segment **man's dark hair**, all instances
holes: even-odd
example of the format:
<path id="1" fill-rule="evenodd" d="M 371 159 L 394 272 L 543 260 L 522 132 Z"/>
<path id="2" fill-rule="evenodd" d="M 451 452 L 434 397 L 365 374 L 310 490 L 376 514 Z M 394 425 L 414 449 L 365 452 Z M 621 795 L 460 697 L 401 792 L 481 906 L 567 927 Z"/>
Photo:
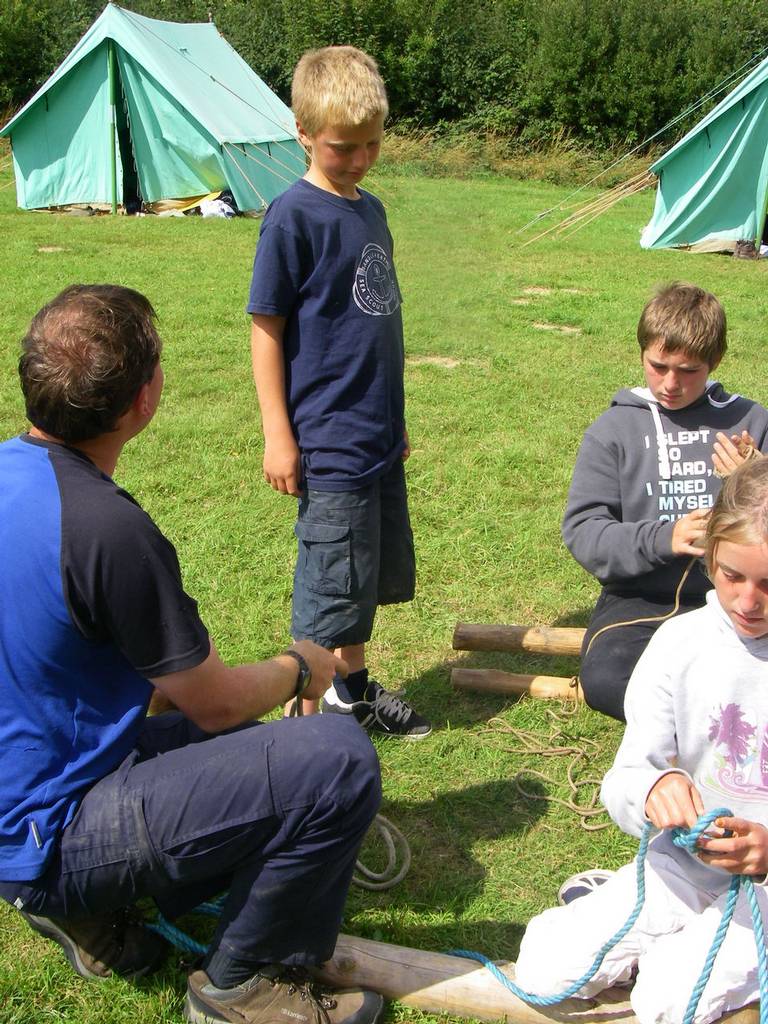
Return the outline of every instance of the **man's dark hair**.
<path id="1" fill-rule="evenodd" d="M 23 341 L 19 369 L 27 416 L 33 425 L 53 437 L 72 444 L 98 437 L 115 429 L 118 420 L 128 409 L 142 386 L 152 379 L 160 356 L 161 344 L 155 325 L 156 314 L 150 302 L 140 293 L 122 286 L 75 284 L 65 289 L 36 314 Z"/>

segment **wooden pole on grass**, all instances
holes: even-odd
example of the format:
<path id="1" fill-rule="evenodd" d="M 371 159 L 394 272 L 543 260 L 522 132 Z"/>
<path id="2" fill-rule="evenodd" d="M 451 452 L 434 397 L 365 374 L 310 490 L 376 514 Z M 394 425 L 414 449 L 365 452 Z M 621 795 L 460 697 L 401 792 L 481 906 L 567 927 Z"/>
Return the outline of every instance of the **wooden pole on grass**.
<path id="1" fill-rule="evenodd" d="M 476 669 L 456 668 L 451 671 L 451 683 L 455 688 L 513 696 L 528 695 L 534 698 L 545 699 L 555 699 L 575 701 L 583 700 L 583 693 L 579 684 L 574 678 L 557 676 L 517 674 L 493 669 Z"/>
<path id="2" fill-rule="evenodd" d="M 508 625 L 483 625 L 458 623 L 455 628 L 453 639 L 453 649 L 460 650 L 514 652 L 525 651 L 530 653 L 558 655 L 579 655 L 585 632 L 584 628 Z"/>
<path id="3" fill-rule="evenodd" d="M 605 1024 L 619 1021 L 638 1024 L 629 1004 L 627 990 L 612 988 L 601 994 L 600 999 L 568 1000 L 550 1009 L 538 1009 L 518 999 L 477 962 L 452 956 L 340 935 L 332 959 L 322 966 L 319 972 L 322 980 L 336 987 L 360 987 L 378 992 L 388 998 L 428 1013 L 442 1013 L 489 1022 L 505 1021 L 509 1024 L 551 1024 L 552 1019 Z M 510 978 L 514 978 L 514 965 L 506 964 L 500 967 Z"/>
<path id="4" fill-rule="evenodd" d="M 616 987 L 606 989 L 595 998 L 566 1000 L 550 1008 L 536 1008 L 518 999 L 479 963 L 466 959 L 344 935 L 340 935 L 332 958 L 317 971 L 322 981 L 336 987 L 359 987 L 380 993 L 386 998 L 426 1012 L 507 1024 L 551 1024 L 555 1021 L 583 1024 L 638 1024 L 630 1006 L 628 990 Z M 723 1015 L 718 1024 L 759 1024 L 759 1004 L 750 1005 Z M 502 972 L 514 980 L 514 963 L 498 963 Z"/>

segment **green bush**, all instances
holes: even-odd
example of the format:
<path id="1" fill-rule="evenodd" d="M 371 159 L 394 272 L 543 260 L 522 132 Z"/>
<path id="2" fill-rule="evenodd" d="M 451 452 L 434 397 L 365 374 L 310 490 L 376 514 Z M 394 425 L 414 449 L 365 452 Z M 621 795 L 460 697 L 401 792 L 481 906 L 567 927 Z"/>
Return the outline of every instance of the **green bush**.
<path id="1" fill-rule="evenodd" d="M 659 6 L 643 0 L 475 0 L 275 0 L 127 0 L 135 12 L 166 20 L 203 21 L 211 13 L 220 31 L 270 86 L 288 100 L 293 66 L 305 48 L 346 42 L 364 48 L 377 58 L 388 85 L 393 121 L 432 129 L 442 124 L 468 124 L 475 130 L 539 143 L 563 133 L 599 148 L 635 143 L 648 137 L 760 51 L 768 37 L 768 8 L 758 0 L 670 0 Z M 23 103 L 58 63 L 101 10 L 104 0 L 5 0 L 0 7 L 0 107 Z"/>

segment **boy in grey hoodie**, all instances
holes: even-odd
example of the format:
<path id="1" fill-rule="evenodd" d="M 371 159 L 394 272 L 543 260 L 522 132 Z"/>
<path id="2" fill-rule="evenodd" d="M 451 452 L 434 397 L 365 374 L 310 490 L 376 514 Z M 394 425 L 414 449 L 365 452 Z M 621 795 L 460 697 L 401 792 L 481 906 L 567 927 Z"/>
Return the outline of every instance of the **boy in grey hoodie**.
<path id="1" fill-rule="evenodd" d="M 759 451 L 768 451 L 768 409 L 741 396 L 727 394 L 719 383 L 708 378 L 726 351 L 726 318 L 716 297 L 695 286 L 676 282 L 662 288 L 644 307 L 637 330 L 646 385 L 617 392 L 609 409 L 587 429 L 575 465 L 562 528 L 565 544 L 579 563 L 602 582 L 602 590 L 583 641 L 580 681 L 589 706 L 624 721 L 624 696 L 629 677 L 652 635 L 665 618 L 702 606 L 711 586 L 700 561 L 706 518 L 721 485 L 717 474 L 724 475 L 742 461 L 741 442 L 750 441 Z"/>

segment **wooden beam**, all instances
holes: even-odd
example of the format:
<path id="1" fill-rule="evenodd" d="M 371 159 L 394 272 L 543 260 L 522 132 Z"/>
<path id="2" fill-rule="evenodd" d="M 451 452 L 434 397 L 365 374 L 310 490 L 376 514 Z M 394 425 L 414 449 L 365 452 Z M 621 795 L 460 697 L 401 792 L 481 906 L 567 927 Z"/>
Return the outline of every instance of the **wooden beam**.
<path id="1" fill-rule="evenodd" d="M 595 998 L 566 1000 L 553 1007 L 538 1009 L 518 999 L 479 963 L 462 958 L 343 935 L 338 937 L 333 957 L 316 972 L 323 981 L 335 987 L 360 987 L 380 993 L 386 998 L 426 1012 L 507 1024 L 552 1024 L 553 1020 L 584 1024 L 638 1024 L 630 1006 L 628 990 L 616 987 L 606 989 Z M 720 1021 L 730 1024 L 759 1024 L 759 1004 L 750 1005 L 723 1015 Z M 514 963 L 497 963 L 505 975 L 514 980 Z"/>
<path id="2" fill-rule="evenodd" d="M 531 653 L 559 655 L 579 655 L 585 632 L 584 628 L 510 625 L 485 625 L 458 623 L 455 628 L 453 639 L 453 648 L 457 650 L 477 650 L 511 652 L 526 651 Z"/>
<path id="3" fill-rule="evenodd" d="M 321 980 L 338 987 L 360 987 L 381 993 L 387 998 L 428 1013 L 443 1014 L 489 1022 L 504 1021 L 508 1024 L 551 1024 L 553 1019 L 590 1024 L 637 1023 L 625 989 L 611 988 L 600 994 L 600 999 L 567 1000 L 553 1008 L 538 1009 L 519 1000 L 480 964 L 471 960 L 368 940 L 340 935 L 332 959 L 319 969 Z M 504 974 L 514 979 L 514 964 L 499 964 Z"/>
<path id="4" fill-rule="evenodd" d="M 583 700 L 583 693 L 580 686 L 570 677 L 519 674 L 491 669 L 472 669 L 458 668 L 451 671 L 451 683 L 456 688 L 506 695 L 527 695 L 540 699 Z"/>

